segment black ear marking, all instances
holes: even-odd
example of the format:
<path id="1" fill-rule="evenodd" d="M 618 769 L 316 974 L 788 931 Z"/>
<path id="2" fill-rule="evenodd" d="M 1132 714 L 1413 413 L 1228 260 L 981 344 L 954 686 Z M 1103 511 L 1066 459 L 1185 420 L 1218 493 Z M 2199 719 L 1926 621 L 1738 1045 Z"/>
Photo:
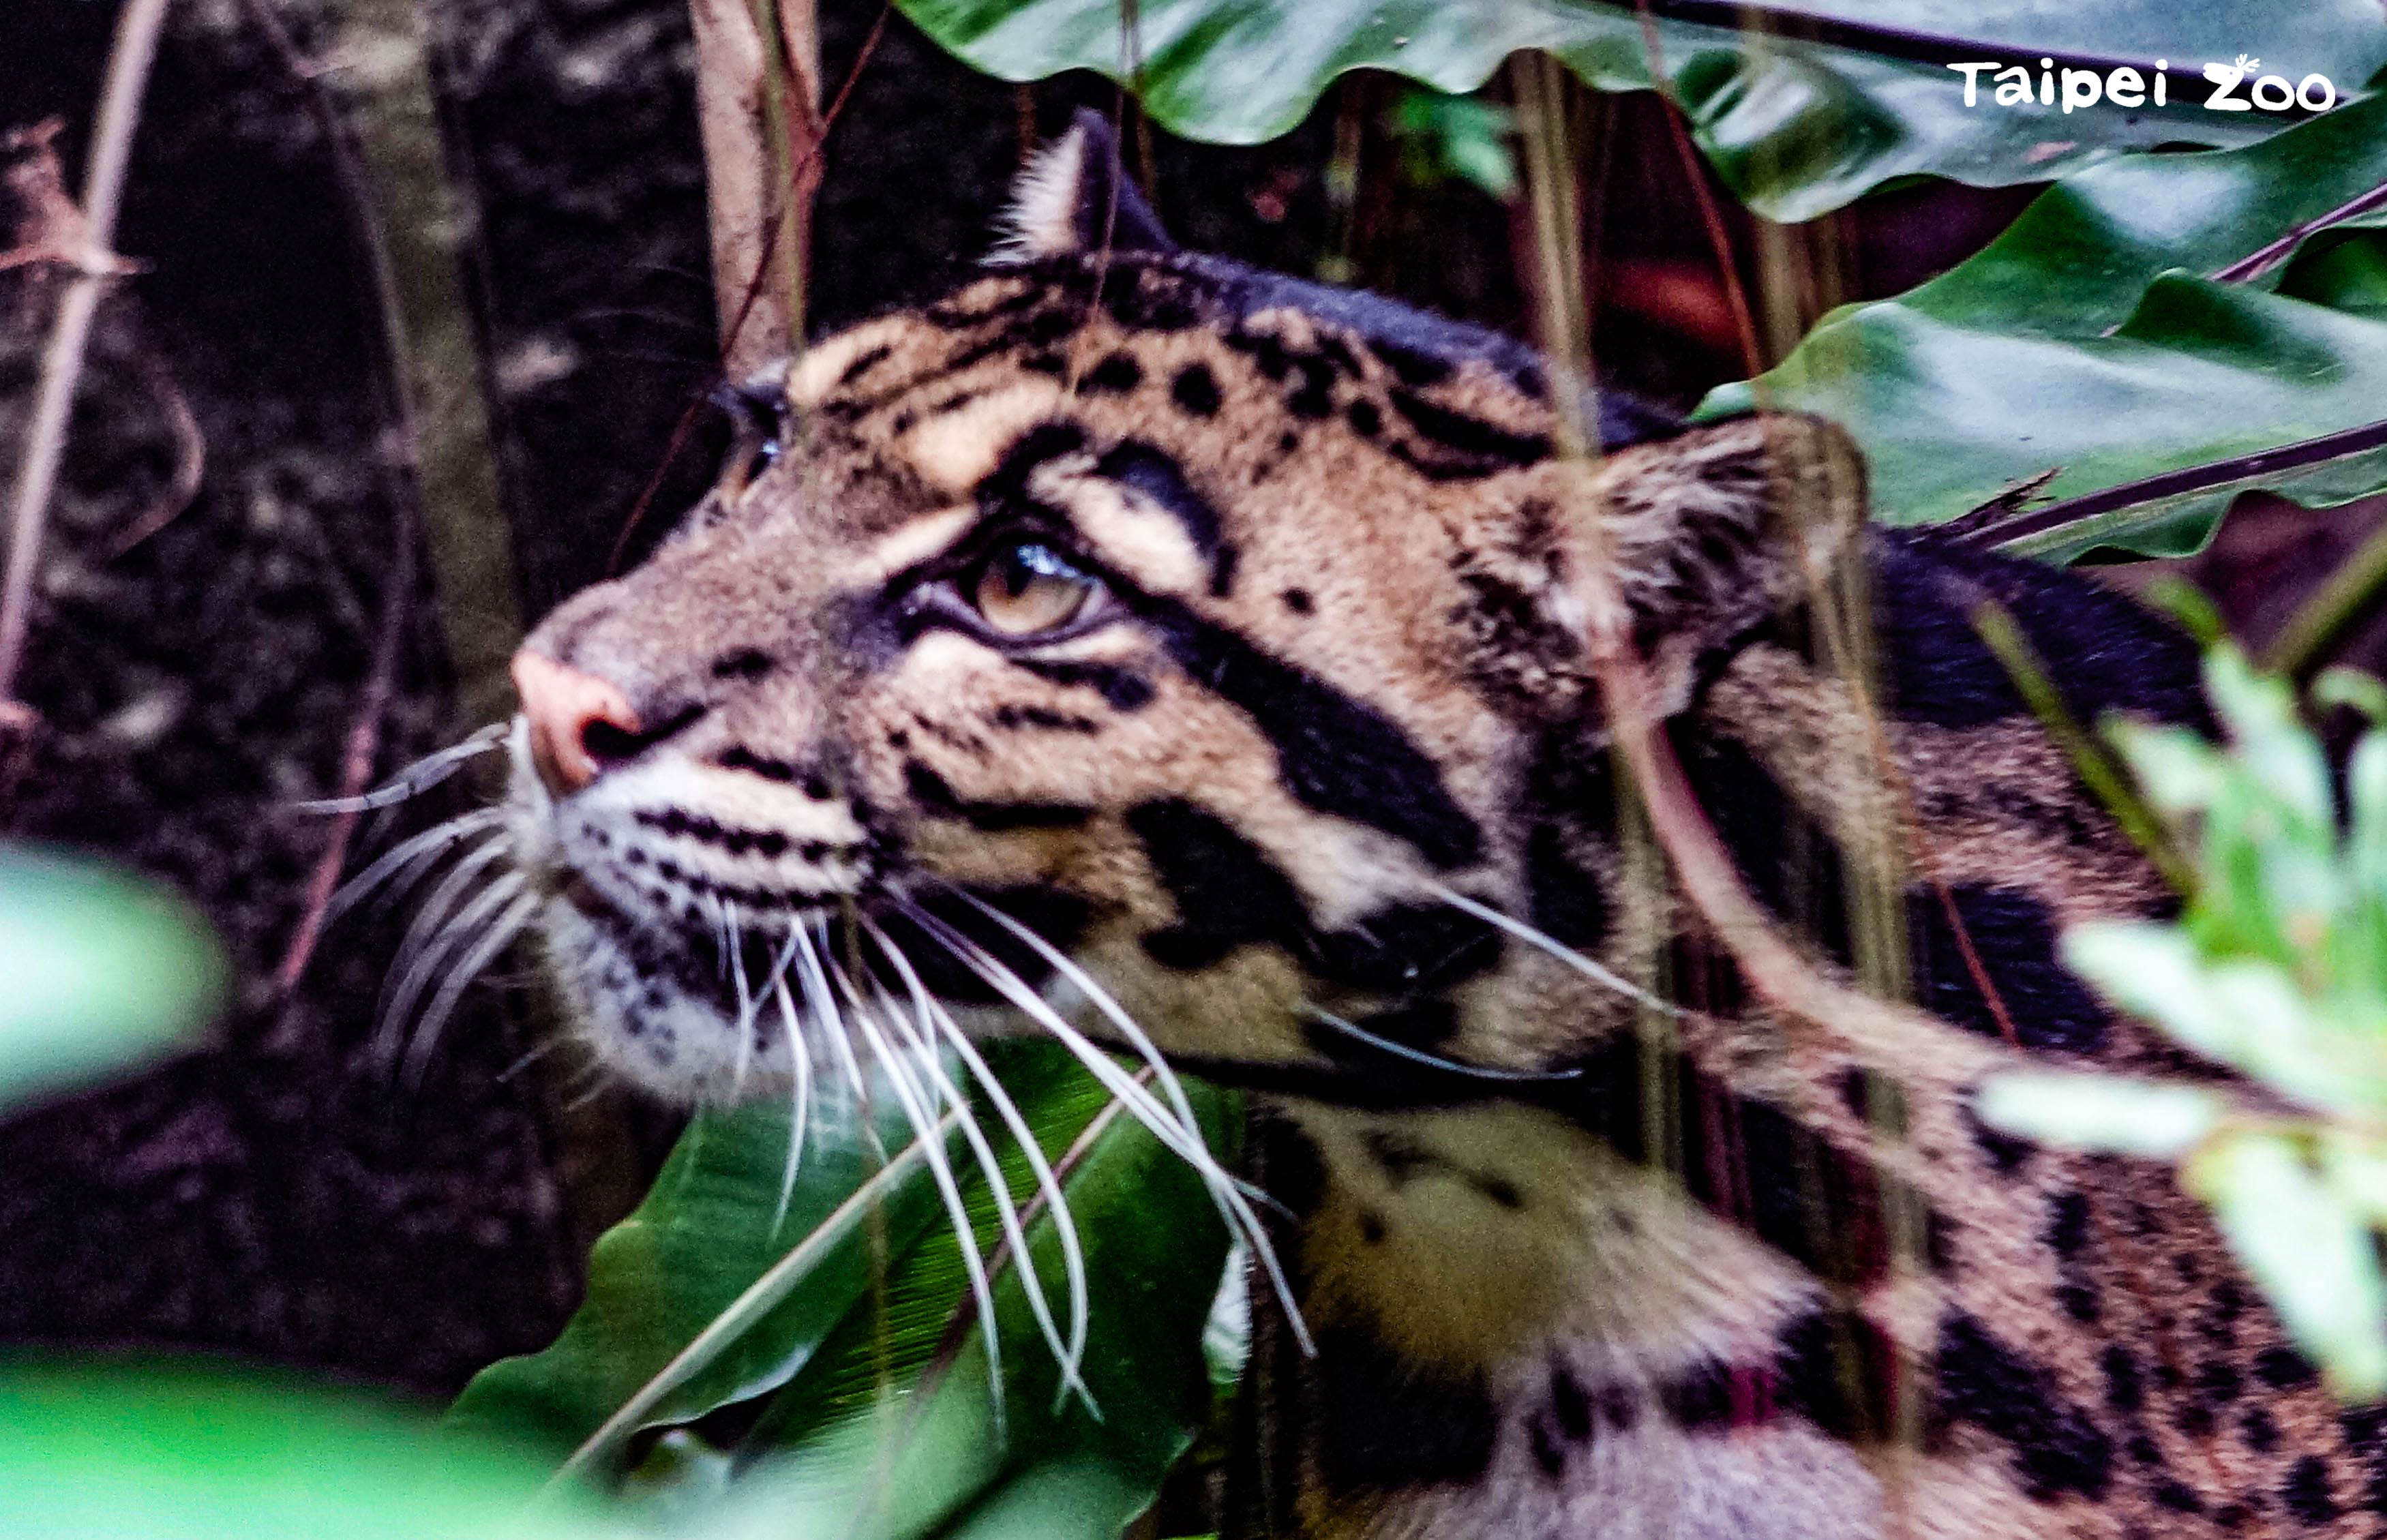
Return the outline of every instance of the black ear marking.
<path id="1" fill-rule="evenodd" d="M 990 260 L 998 264 L 1024 263 L 1044 258 L 1103 250 L 1166 254 L 1179 250 L 1133 182 L 1123 174 L 1118 144 L 1108 119 L 1092 108 L 1080 108 L 1067 132 L 1039 153 L 1016 182 L 1012 207 L 1004 214 L 1005 235 Z"/>

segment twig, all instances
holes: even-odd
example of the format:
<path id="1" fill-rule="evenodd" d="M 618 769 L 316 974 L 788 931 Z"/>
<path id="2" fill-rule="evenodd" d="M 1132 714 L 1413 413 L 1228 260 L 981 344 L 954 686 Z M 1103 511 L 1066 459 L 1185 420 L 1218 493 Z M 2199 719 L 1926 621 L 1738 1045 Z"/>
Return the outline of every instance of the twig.
<path id="1" fill-rule="evenodd" d="M 101 557 L 105 562 L 120 558 L 171 524 L 195 501 L 206 473 L 206 442 L 187 400 L 165 365 L 153 354 L 143 354 L 142 368 L 160 410 L 164 412 L 175 448 L 174 470 L 169 484 L 142 515 L 128 525 Z"/>
<path id="2" fill-rule="evenodd" d="M 2280 237 L 2210 275 L 2216 282 L 2241 282 L 2258 276 L 2294 250 L 2310 234 L 2387 206 L 2387 183 L 2381 183 L 2334 209 L 2295 226 Z"/>
<path id="3" fill-rule="evenodd" d="M 5 575 L 0 575 L 0 703 L 12 701 L 28 625 L 28 610 L 49 505 L 64 448 L 71 405 L 104 284 L 120 268 L 109 250 L 141 103 L 168 0 L 128 0 L 120 19 L 101 101 L 82 208 L 82 242 L 43 360 L 39 389 L 14 497 Z"/>
<path id="4" fill-rule="evenodd" d="M 2382 526 L 2367 536 L 2354 552 L 2335 568 L 2322 587 L 2297 608 L 2261 661 L 2266 671 L 2300 677 L 2311 671 L 2323 658 L 2330 645 L 2387 590 L 2387 526 Z"/>

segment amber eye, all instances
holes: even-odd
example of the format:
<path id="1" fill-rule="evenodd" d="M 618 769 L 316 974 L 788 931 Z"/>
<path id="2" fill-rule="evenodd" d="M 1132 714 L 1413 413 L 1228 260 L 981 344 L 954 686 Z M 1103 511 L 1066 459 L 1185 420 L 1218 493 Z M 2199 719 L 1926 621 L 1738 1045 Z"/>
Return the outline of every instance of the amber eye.
<path id="1" fill-rule="evenodd" d="M 970 587 L 971 602 L 990 628 L 1007 637 L 1027 637 L 1061 628 L 1083 616 L 1104 591 L 1099 580 L 1083 573 L 1042 543 L 1023 542 L 995 550 L 979 567 Z"/>

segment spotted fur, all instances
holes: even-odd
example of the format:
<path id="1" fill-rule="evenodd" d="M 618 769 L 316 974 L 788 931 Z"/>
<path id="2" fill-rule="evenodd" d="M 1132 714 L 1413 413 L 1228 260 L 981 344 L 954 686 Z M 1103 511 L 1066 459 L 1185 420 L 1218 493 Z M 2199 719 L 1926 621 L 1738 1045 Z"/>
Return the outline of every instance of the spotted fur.
<path id="1" fill-rule="evenodd" d="M 2090 996 L 2051 955 L 2064 925 L 2165 910 L 2162 885 L 2081 789 L 1963 617 L 1975 595 L 2000 599 L 2035 641 L 2076 711 L 2201 721 L 2191 649 L 2130 603 L 2072 576 L 1848 521 L 1854 455 L 1835 429 L 1794 416 L 1682 426 L 1610 401 L 1596 469 L 1560 459 L 1547 380 L 1526 350 L 1474 329 L 1170 247 L 1085 125 L 1036 174 L 1003 261 L 941 299 L 831 336 L 755 390 L 784 411 L 785 453 L 718 491 L 646 565 L 578 596 L 537 629 L 532 650 L 617 687 L 640 726 L 588 740 L 603 774 L 560 798 L 524 765 L 511 814 L 549 952 L 586 1037 L 627 1077 L 677 1098 L 718 1097 L 789 1073 L 789 1045 L 765 1015 L 742 1042 L 723 915 L 768 953 L 784 917 L 853 901 L 900 931 L 907 896 L 970 932 L 1097 1034 L 1105 1026 L 1038 955 L 953 898 L 965 891 L 1019 917 L 1102 982 L 1177 1064 L 1256 1089 L 1274 1119 L 1269 1182 L 1296 1213 L 1295 1283 L 1318 1354 L 1283 1362 L 1262 1518 L 1318 1540 L 1437 1536 L 2122 1536 L 2372 1533 L 2387 1507 L 2387 1432 L 2377 1410 L 2335 1408 L 2191 1203 L 2155 1168 L 2039 1149 L 1989 1131 L 1969 1110 L 1983 1077 L 2029 1060 L 2212 1075 Z M 1913 817 L 1902 901 L 1889 903 L 1913 997 L 1939 1019 L 1929 1054 L 1876 1052 L 1769 1020 L 1662 877 L 1631 853 L 1582 642 L 1602 551 L 1659 687 L 1674 751 L 1755 892 L 1833 967 L 1855 967 L 1846 859 Z M 1107 596 L 1092 620 L 1021 642 L 972 618 L 965 581 L 993 548 L 1032 537 L 1100 578 Z M 1801 617 L 1813 575 L 1846 557 L 1866 574 L 1893 788 L 1870 774 L 1868 717 Z M 1690 1009 L 1673 1020 L 1441 895 L 1452 890 L 1626 976 L 1658 971 Z M 932 977 L 983 1031 L 1021 1029 L 967 971 Z"/>

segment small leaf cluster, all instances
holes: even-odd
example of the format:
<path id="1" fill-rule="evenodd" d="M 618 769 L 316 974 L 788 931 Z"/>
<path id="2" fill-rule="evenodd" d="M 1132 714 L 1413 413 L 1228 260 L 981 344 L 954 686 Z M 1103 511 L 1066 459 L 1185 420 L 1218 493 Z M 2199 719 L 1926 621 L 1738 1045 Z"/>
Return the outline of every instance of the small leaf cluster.
<path id="1" fill-rule="evenodd" d="M 2208 651 L 2204 682 L 2228 742 L 2216 745 L 2186 727 L 2115 720 L 2104 728 L 2151 811 L 2192 861 L 2193 881 L 2177 921 L 2080 924 L 2063 936 L 2064 959 L 2111 1000 L 2204 1057 L 2242 1072 L 2250 1083 L 2157 1081 L 2084 1074 L 2007 1075 L 1986 1088 L 1980 1112 L 1992 1124 L 2050 1143 L 2179 1162 L 2183 1184 L 2211 1205 L 2227 1238 L 2335 1389 L 2351 1399 L 2387 1395 L 2387 1293 L 2374 1237 L 2387 1223 L 2387 688 L 2370 677 L 2332 670 L 2313 689 L 2316 703 L 2357 707 L 2373 720 L 2346 763 L 2342 815 L 2328 758 L 2287 681 L 2257 672 L 2232 643 Z"/>

